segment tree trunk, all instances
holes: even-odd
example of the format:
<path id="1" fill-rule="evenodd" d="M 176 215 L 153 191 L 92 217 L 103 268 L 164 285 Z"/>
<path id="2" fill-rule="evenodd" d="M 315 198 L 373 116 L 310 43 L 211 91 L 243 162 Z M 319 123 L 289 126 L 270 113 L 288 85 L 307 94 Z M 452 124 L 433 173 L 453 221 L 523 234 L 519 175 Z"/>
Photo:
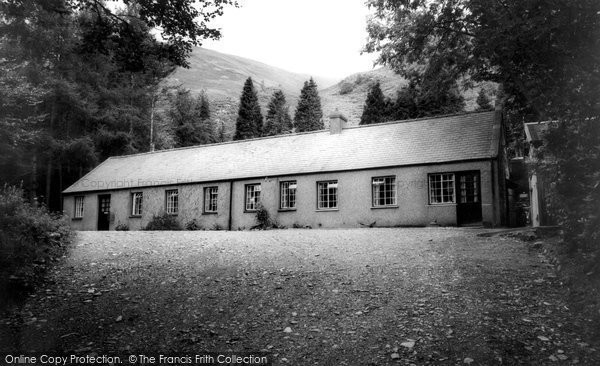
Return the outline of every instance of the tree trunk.
<path id="1" fill-rule="evenodd" d="M 48 157 L 47 168 L 46 176 L 45 195 L 45 202 L 47 207 L 50 207 L 51 184 L 52 178 L 52 161 L 51 156 Z"/>
<path id="2" fill-rule="evenodd" d="M 58 169 L 59 179 L 59 189 L 62 195 L 63 187 L 63 168 L 62 161 L 59 165 L 59 171 Z M 61 198 L 60 203 L 60 209 L 62 212 L 63 208 L 63 201 Z"/>
<path id="3" fill-rule="evenodd" d="M 30 198 L 32 202 L 35 202 L 37 194 L 37 157 L 34 152 L 34 154 L 32 158 L 32 164 L 31 177 Z"/>

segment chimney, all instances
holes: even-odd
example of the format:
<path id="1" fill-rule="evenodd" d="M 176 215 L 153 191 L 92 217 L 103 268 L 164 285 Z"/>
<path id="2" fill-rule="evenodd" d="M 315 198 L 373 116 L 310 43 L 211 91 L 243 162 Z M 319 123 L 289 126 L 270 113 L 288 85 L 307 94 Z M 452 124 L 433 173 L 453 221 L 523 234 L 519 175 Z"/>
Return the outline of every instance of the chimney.
<path id="1" fill-rule="evenodd" d="M 336 109 L 334 113 L 329 116 L 330 120 L 330 133 L 333 134 L 339 134 L 341 133 L 343 128 L 344 128 L 347 121 L 346 117 L 344 116 Z"/>

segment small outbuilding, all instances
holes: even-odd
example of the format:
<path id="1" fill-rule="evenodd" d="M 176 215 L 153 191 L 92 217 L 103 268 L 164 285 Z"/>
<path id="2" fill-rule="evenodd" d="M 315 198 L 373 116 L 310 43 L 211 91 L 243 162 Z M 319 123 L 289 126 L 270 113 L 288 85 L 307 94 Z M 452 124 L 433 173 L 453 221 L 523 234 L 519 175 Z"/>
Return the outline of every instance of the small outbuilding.
<path id="1" fill-rule="evenodd" d="M 259 206 L 265 207 L 279 224 L 288 227 L 359 227 L 363 225 L 378 226 L 474 225 L 495 226 L 504 225 L 506 218 L 506 170 L 501 110 L 409 120 L 354 127 L 347 127 L 345 118 L 339 114 L 331 115 L 329 130 L 292 134 L 114 157 L 109 158 L 64 191 L 64 210 L 77 230 L 113 230 L 121 223 L 133 230 L 143 228 L 153 216 L 164 213 L 175 216 L 182 226 L 194 219 L 202 228 L 247 229 L 256 225 L 256 212 Z"/>

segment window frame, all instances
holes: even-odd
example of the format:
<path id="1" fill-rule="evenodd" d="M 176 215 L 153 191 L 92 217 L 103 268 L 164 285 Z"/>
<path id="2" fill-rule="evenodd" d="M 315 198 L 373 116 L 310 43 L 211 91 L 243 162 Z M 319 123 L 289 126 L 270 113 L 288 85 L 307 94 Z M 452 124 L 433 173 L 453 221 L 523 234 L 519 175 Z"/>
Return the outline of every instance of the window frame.
<path id="1" fill-rule="evenodd" d="M 260 183 L 251 183 L 249 184 L 245 184 L 244 193 L 244 212 L 256 212 L 260 204 L 261 194 L 262 188 Z M 249 187 L 254 187 L 253 191 L 252 191 L 254 202 L 252 202 L 253 207 L 249 208 L 250 201 L 249 192 Z M 256 187 L 260 187 L 257 192 Z M 258 192 L 258 195 L 255 193 Z"/>
<path id="2" fill-rule="evenodd" d="M 140 217 L 142 216 L 143 208 L 143 192 L 139 191 L 135 191 L 137 192 L 131 192 L 130 198 L 131 197 L 130 213 L 130 217 Z M 139 207 L 137 207 L 139 211 L 136 211 L 136 198 L 139 194 Z"/>
<path id="3" fill-rule="evenodd" d="M 453 172 L 442 172 L 440 173 L 428 173 L 428 193 L 429 205 L 456 205 L 456 174 Z M 440 187 L 433 187 L 432 184 L 435 183 L 432 178 L 435 176 L 441 176 L 441 180 L 439 181 Z M 450 195 L 444 193 L 442 192 L 446 189 L 447 191 L 450 187 L 452 191 L 451 201 L 445 201 L 444 199 Z M 438 202 L 434 202 L 433 198 L 438 196 L 435 191 L 441 191 L 441 201 Z M 451 176 L 451 179 L 444 179 L 444 176 Z M 444 188 L 444 183 L 448 183 L 450 184 Z"/>
<path id="4" fill-rule="evenodd" d="M 287 180 L 283 181 L 280 181 L 279 188 L 279 209 L 283 211 L 291 211 L 297 209 L 297 180 Z M 286 205 L 284 207 L 284 196 Z M 294 187 L 290 188 L 291 185 L 294 185 Z"/>
<path id="5" fill-rule="evenodd" d="M 175 216 L 178 215 L 179 211 L 179 200 L 178 189 L 167 189 L 169 190 L 165 190 L 165 212 L 166 214 Z M 171 206 L 175 208 L 173 212 L 169 212 L 169 198 L 170 198 L 174 197 L 168 195 L 173 193 L 175 193 L 175 197 L 174 204 Z"/>
<path id="6" fill-rule="evenodd" d="M 74 196 L 74 204 L 73 219 L 82 219 L 84 216 L 85 208 L 85 196 Z M 80 206 L 81 210 L 78 210 L 78 201 L 80 201 Z"/>
<path id="7" fill-rule="evenodd" d="M 398 201 L 396 177 L 395 175 L 388 175 L 386 176 L 380 176 L 372 177 L 371 182 L 371 208 L 379 208 L 398 207 Z M 375 201 L 380 201 L 382 198 L 380 197 L 375 197 L 376 193 L 375 192 L 376 187 L 380 185 L 375 183 L 376 180 L 383 180 L 383 184 L 380 184 L 384 186 L 383 194 L 383 199 L 384 203 L 380 204 Z M 391 185 L 392 187 L 392 196 L 388 197 L 386 193 L 389 191 L 384 189 L 390 185 L 386 183 L 388 179 L 392 179 L 393 181 Z M 391 203 L 386 203 L 389 198 L 393 199 Z"/>
<path id="8" fill-rule="evenodd" d="M 204 187 L 204 192 L 203 196 L 204 200 L 203 209 L 203 214 L 214 214 L 218 213 L 218 186 L 211 186 L 207 187 Z M 214 210 L 211 210 L 210 207 L 211 206 L 213 202 L 212 194 L 213 189 L 215 194 L 214 201 Z"/>
<path id="9" fill-rule="evenodd" d="M 317 181 L 317 186 L 316 184 L 317 190 L 317 211 L 335 211 L 339 210 L 339 182 L 336 178 L 331 180 Z M 327 184 L 327 190 L 330 189 L 329 184 L 335 184 L 335 191 L 334 195 L 335 199 L 335 206 L 332 207 L 329 203 L 327 207 L 322 206 L 321 197 L 322 199 L 321 190 L 321 184 Z M 328 203 L 332 201 L 328 198 L 333 195 L 329 191 L 326 194 Z"/>

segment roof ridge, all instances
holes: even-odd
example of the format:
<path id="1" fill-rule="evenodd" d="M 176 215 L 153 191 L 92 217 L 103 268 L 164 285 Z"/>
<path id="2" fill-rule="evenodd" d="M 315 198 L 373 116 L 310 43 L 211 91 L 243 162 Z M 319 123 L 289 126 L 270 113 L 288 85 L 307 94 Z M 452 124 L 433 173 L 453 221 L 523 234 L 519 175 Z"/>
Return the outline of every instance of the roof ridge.
<path id="1" fill-rule="evenodd" d="M 328 128 L 319 130 L 299 132 L 269 136 L 263 136 L 249 139 L 225 141 L 221 142 L 207 144 L 173 148 L 167 149 L 144 152 L 126 155 L 112 156 L 108 158 L 117 159 L 152 154 L 193 149 L 205 148 L 215 146 L 249 142 L 278 138 L 284 138 L 293 136 L 297 136 L 329 132 Z M 435 116 L 430 116 L 411 119 L 391 121 L 379 123 L 375 123 L 366 125 L 360 125 L 345 127 L 343 130 L 364 128 L 381 126 L 395 124 L 399 124 L 429 120 L 433 120 L 452 117 L 479 114 L 495 112 L 493 111 L 472 111 L 457 113 Z"/>

